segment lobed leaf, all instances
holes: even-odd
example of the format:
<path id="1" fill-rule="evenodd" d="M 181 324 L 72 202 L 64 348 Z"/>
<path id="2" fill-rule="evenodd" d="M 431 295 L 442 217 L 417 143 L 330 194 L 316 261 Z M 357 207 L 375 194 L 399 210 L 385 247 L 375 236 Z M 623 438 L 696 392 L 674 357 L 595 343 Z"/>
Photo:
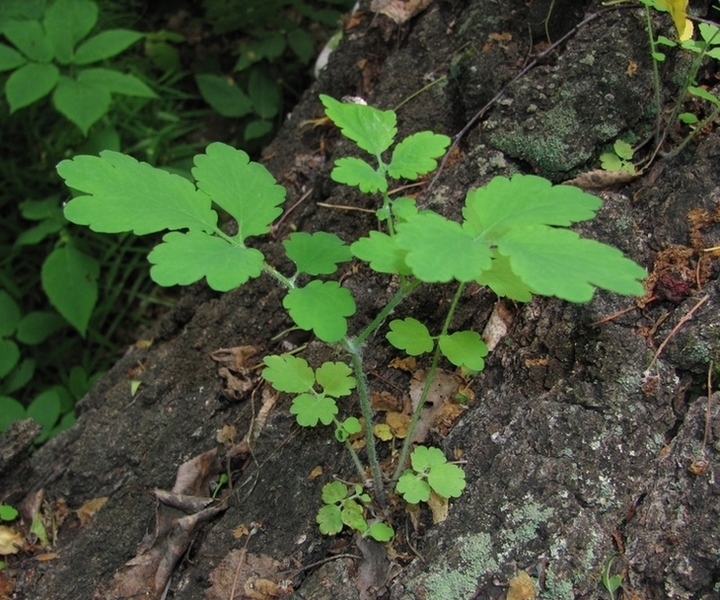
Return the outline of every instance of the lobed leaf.
<path id="1" fill-rule="evenodd" d="M 11 114 L 20 109 L 31 104 L 50 93 L 57 84 L 60 76 L 59 71 L 54 64 L 42 64 L 31 62 L 20 67 L 9 76 L 5 84 L 5 92 L 10 108 Z"/>
<path id="2" fill-rule="evenodd" d="M 484 362 L 483 358 L 488 354 L 488 348 L 482 340 L 479 334 L 473 331 L 461 331 L 448 335 L 441 335 L 438 341 L 441 352 L 454 366 L 464 367 L 473 371 L 481 371 L 484 367 Z"/>
<path id="3" fill-rule="evenodd" d="M 333 422 L 335 416 L 338 412 L 338 408 L 334 399 L 324 395 L 306 394 L 302 394 L 295 397 L 290 408 L 290 413 L 296 415 L 296 420 L 299 425 L 308 427 L 315 427 L 320 421 L 326 426 Z"/>
<path id="4" fill-rule="evenodd" d="M 111 95 L 108 89 L 89 83 L 73 79 L 62 75 L 53 94 L 53 104 L 58 111 L 79 127 L 85 136 L 90 128 L 108 112 L 111 102 Z"/>
<path id="5" fill-rule="evenodd" d="M 390 147 L 397 132 L 396 125 L 396 114 L 392 111 L 384 111 L 362 104 L 340 102 L 326 95 L 320 95 L 320 99 L 326 109 L 326 114 L 341 130 L 344 136 L 352 140 L 362 149 L 379 158 L 382 153 Z"/>
<path id="6" fill-rule="evenodd" d="M 389 342 L 396 348 L 403 350 L 409 355 L 416 356 L 433 350 L 434 342 L 426 326 L 422 323 L 414 318 L 409 317 L 402 320 L 394 320 L 390 322 L 390 331 L 385 335 Z"/>
<path id="7" fill-rule="evenodd" d="M 321 494 L 322 500 L 325 504 L 333 504 L 342 502 L 347 496 L 348 490 L 345 484 L 339 481 L 334 481 L 328 483 L 323 486 Z"/>
<path id="8" fill-rule="evenodd" d="M 458 224 L 430 211 L 426 211 L 412 217 L 407 221 L 397 225 L 397 245 L 408 252 L 405 260 L 415 276 L 424 282 L 446 282 L 454 278 L 460 281 L 473 281 L 485 270 L 491 268 L 491 252 L 486 242 L 477 239 Z"/>
<path id="9" fill-rule="evenodd" d="M 409 470 L 407 470 L 398 480 L 396 487 L 396 492 L 402 495 L 405 501 L 411 504 L 416 504 L 422 501 L 427 501 L 430 496 L 431 489 L 428 483 L 421 477 Z"/>
<path id="10" fill-rule="evenodd" d="M 281 355 L 271 355 L 264 358 L 265 367 L 262 372 L 263 378 L 270 382 L 277 391 L 292 393 L 304 393 L 311 390 L 315 382 L 315 376 L 312 369 L 304 359 L 288 354 Z"/>
<path id="11" fill-rule="evenodd" d="M 586 302 L 593 298 L 595 286 L 621 294 L 642 296 L 645 290 L 640 282 L 647 275 L 644 269 L 624 256 L 620 250 L 594 240 L 583 239 L 573 231 L 552 228 L 542 224 L 529 227 L 517 228 L 507 233 L 497 242 L 499 252 L 509 258 L 512 270 L 537 294 L 557 297 L 573 302 Z"/>
<path id="12" fill-rule="evenodd" d="M 314 280 L 303 288 L 295 288 L 290 290 L 283 300 L 283 305 L 288 311 L 294 322 L 302 329 L 313 330 L 316 336 L 323 341 L 330 343 L 338 341 L 346 334 L 347 328 L 346 318 L 355 313 L 356 306 L 351 294 L 347 288 L 343 288 L 335 281 L 326 282 Z"/>
<path id="13" fill-rule="evenodd" d="M 296 264 L 298 271 L 312 275 L 331 274 L 337 270 L 338 263 L 351 260 L 352 254 L 349 247 L 336 235 L 324 232 L 317 232 L 312 234 L 301 232 L 291 234 L 287 240 L 283 241 L 287 256 Z"/>
<path id="14" fill-rule="evenodd" d="M 408 197 L 401 197 L 391 201 L 391 207 L 393 215 L 400 221 L 406 221 L 418 213 L 415 199 Z"/>
<path id="15" fill-rule="evenodd" d="M 209 145 L 204 154 L 196 155 L 194 159 L 195 166 L 191 171 L 197 182 L 197 187 L 208 195 L 216 203 L 231 215 L 238 223 L 238 239 L 243 240 L 248 237 L 266 233 L 270 230 L 271 222 L 283 212 L 279 207 L 285 200 L 285 188 L 278 185 L 273 177 L 263 165 L 250 161 L 248 154 L 224 144 L 217 142 Z"/>
<path id="16" fill-rule="evenodd" d="M 73 63 L 77 65 L 84 65 L 89 64 L 113 57 L 122 52 L 144 37 L 140 32 L 123 29 L 105 30 L 104 31 L 90 38 L 78 47 L 74 55 Z"/>
<path id="17" fill-rule="evenodd" d="M 501 255 L 494 251 L 493 254 L 492 267 L 488 270 L 483 272 L 476 280 L 479 284 L 489 286 L 498 296 L 507 297 L 520 302 L 529 302 L 532 298 L 532 289 L 519 277 L 512 270 L 509 258 Z"/>
<path id="18" fill-rule="evenodd" d="M 451 141 L 449 137 L 429 131 L 422 131 L 414 134 L 404 139 L 394 148 L 391 161 L 387 168 L 390 176 L 397 179 L 402 178 L 413 180 L 417 179 L 419 175 L 423 175 L 434 170 L 437 165 L 436 159 L 444 154 Z"/>
<path id="19" fill-rule="evenodd" d="M 365 533 L 365 535 L 370 537 L 381 543 L 390 541 L 394 535 L 394 530 L 389 526 L 382 522 L 376 522 L 369 527 Z"/>
<path id="20" fill-rule="evenodd" d="M 347 365 L 341 362 L 324 362 L 316 371 L 315 376 L 318 384 L 322 387 L 325 394 L 334 397 L 340 397 L 350 395 L 356 384 L 355 378 L 351 376 L 352 372 L 351 368 Z"/>
<path id="21" fill-rule="evenodd" d="M 228 291 L 238 287 L 252 278 L 258 277 L 262 273 L 264 257 L 262 253 L 255 249 L 229 243 L 224 239 L 197 231 L 191 231 L 187 233 L 173 232 L 167 233 L 163 238 L 163 242 L 156 246 L 148 256 L 149 262 L 153 264 L 150 271 L 153 280 L 162 286 L 181 285 L 188 285 L 205 277 L 210 288 L 219 291 Z"/>
<path id="22" fill-rule="evenodd" d="M 350 436 L 362 431 L 362 426 L 359 420 L 355 417 L 348 417 L 336 427 L 335 434 L 336 439 L 341 442 L 345 442 Z"/>
<path id="23" fill-rule="evenodd" d="M 599 199 L 573 186 L 560 185 L 554 186 L 546 179 L 532 175 L 521 175 L 517 174 L 510 179 L 503 177 L 495 177 L 485 186 L 468 193 L 466 199 L 466 206 L 463 210 L 463 216 L 475 232 L 488 240 L 494 240 L 511 229 L 536 224 L 565 226 L 593 218 L 602 203 Z"/>
<path id="24" fill-rule="evenodd" d="M 365 193 L 383 192 L 387 191 L 387 181 L 383 174 L 379 172 L 362 159 L 351 157 L 336 159 L 334 168 L 331 174 L 331 178 L 335 181 L 350 186 L 355 186 Z"/>
<path id="25" fill-rule="evenodd" d="M 373 271 L 384 273 L 408 275 L 412 272 L 405 260 L 407 252 L 398 246 L 396 239 L 376 230 L 369 231 L 369 237 L 361 238 L 350 246 L 350 250 L 356 257 L 369 263 Z"/>
<path id="26" fill-rule="evenodd" d="M 211 208 L 211 199 L 205 194 L 198 191 L 187 179 L 139 162 L 133 158 L 113 151 L 104 151 L 98 156 L 77 156 L 73 159 L 62 161 L 57 168 L 58 172 L 68 186 L 89 195 L 77 197 L 68 203 L 64 211 L 66 218 L 76 224 L 87 225 L 94 231 L 112 233 L 132 231 L 139 236 L 164 230 L 189 229 L 193 231 L 216 231 L 217 215 Z"/>
<path id="27" fill-rule="evenodd" d="M 460 497 L 466 485 L 465 474 L 463 470 L 456 465 L 446 463 L 434 466 L 430 469 L 427 480 L 429 485 L 437 494 L 446 498 L 454 497 L 455 498 Z"/>
<path id="28" fill-rule="evenodd" d="M 320 508 L 316 517 L 316 522 L 319 526 L 319 529 L 322 534 L 329 535 L 334 535 L 343 530 L 343 524 L 341 516 L 341 511 L 340 507 L 334 504 L 327 504 Z"/>
<path id="29" fill-rule="evenodd" d="M 414 470 L 419 473 L 427 472 L 433 467 L 447 463 L 447 460 L 443 452 L 438 448 L 419 445 L 415 448 L 411 454 L 411 463 Z"/>
<path id="30" fill-rule="evenodd" d="M 351 528 L 363 533 L 367 530 L 367 524 L 363 516 L 364 510 L 362 506 L 354 500 L 348 500 L 343 503 L 341 511 L 341 517 L 344 524 Z"/>

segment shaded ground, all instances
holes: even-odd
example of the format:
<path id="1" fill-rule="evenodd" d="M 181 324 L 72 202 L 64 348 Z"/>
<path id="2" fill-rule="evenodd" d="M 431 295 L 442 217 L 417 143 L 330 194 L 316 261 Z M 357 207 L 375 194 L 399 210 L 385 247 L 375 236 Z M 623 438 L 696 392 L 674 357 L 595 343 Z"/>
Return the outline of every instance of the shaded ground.
<path id="1" fill-rule="evenodd" d="M 720 293 L 716 260 L 702 249 L 720 244 L 720 135 L 710 130 L 673 160 L 659 160 L 648 174 L 621 188 L 596 192 L 605 200 L 598 218 L 583 227 L 583 233 L 619 247 L 652 273 L 647 303 L 603 293 L 582 307 L 542 298 L 525 305 L 504 304 L 513 324 L 472 385 L 476 398 L 446 436 L 430 435 L 450 456 L 461 451 L 469 486 L 443 523 L 434 526 L 424 512 L 417 528 L 399 512 L 395 518 L 397 557 L 347 538 L 322 538 L 314 522 L 321 488 L 336 473 L 352 478 L 354 470 L 328 430 L 298 430 L 282 396 L 249 456 L 243 451 L 232 459 L 221 445 L 218 464 L 209 456 L 193 481 L 204 485 L 223 468 L 232 473 L 233 491 L 226 510 L 198 526 L 170 579 L 166 598 L 229 598 L 233 580 L 237 597 L 273 597 L 245 586 L 247 565 L 299 598 L 346 598 L 373 597 L 434 600 L 506 597 L 509 581 L 522 569 L 534 577 L 542 599 L 607 598 L 599 581 L 603 563 L 617 551 L 623 554 L 614 564 L 628 598 L 718 598 L 720 586 L 720 489 L 715 473 L 720 435 L 717 395 L 707 400 L 710 362 L 718 365 Z M 317 206 L 317 202 L 374 209 L 372 202 L 330 182 L 331 161 L 352 151 L 331 129 L 303 124 L 323 114 L 317 95 L 361 94 L 379 108 L 393 108 L 433 81 L 446 77 L 398 109 L 400 137 L 426 128 L 453 136 L 506 84 L 506 93 L 464 139 L 434 186 L 419 193 L 418 202 L 455 217 L 466 192 L 497 175 L 537 172 L 559 182 L 598 165 L 598 155 L 622 135 L 646 136 L 653 128 L 651 66 L 641 10 L 608 10 L 581 28 L 541 64 L 511 83 L 526 62 L 533 43 L 542 42 L 549 2 L 485 1 L 433 2 L 426 11 L 401 27 L 366 12 L 359 18 L 316 85 L 308 92 L 266 154 L 266 164 L 288 189 L 288 207 L 312 189 L 276 232 L 329 230 L 351 242 L 371 228 L 373 215 Z M 0 501 L 15 503 L 41 489 L 49 506 L 76 509 L 92 498 L 110 498 L 87 523 L 72 514 L 59 529 L 55 560 L 28 559 L 19 566 L 13 599 L 62 599 L 160 597 L 121 590 L 115 573 L 141 549 L 167 534 L 155 527 L 185 514 L 155 499 L 152 489 L 172 490 L 179 465 L 218 446 L 215 435 L 226 425 L 235 425 L 240 440 L 260 407 L 259 393 L 245 401 L 228 400 L 213 351 L 250 344 L 265 352 L 277 350 L 275 337 L 290 325 L 272 282 L 265 278 L 218 297 L 199 285 L 190 288 L 176 309 L 157 326 L 151 348 L 132 348 L 79 405 L 80 423 L 19 464 L 0 463 Z M 352 330 L 360 331 L 392 292 L 392 283 L 358 267 L 343 278 L 359 304 Z M 398 354 L 378 337 L 365 349 L 373 391 L 407 389 L 410 378 L 386 365 Z M 453 326 L 482 331 L 497 301 L 490 292 L 470 288 L 463 298 Z M 395 314 L 437 323 L 452 291 L 434 285 L 399 307 Z M 557 39 L 598 8 L 600 3 L 555 1 L 548 25 L 552 39 Z M 669 99 L 676 88 L 678 62 L 671 56 L 663 72 Z M 313 365 L 335 354 L 312 340 L 304 355 Z M 259 531 L 248 540 L 233 534 L 254 524 Z M 142 379 L 141 393 L 131 398 L 129 380 Z M 656 361 L 653 354 L 679 324 Z M 273 247 L 262 248 L 272 262 Z"/>

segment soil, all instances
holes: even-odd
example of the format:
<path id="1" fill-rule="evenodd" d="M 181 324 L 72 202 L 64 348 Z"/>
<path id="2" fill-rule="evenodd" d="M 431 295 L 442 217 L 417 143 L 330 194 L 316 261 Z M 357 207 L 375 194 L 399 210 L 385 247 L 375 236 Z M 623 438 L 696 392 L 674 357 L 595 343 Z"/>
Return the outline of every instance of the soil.
<path id="1" fill-rule="evenodd" d="M 61 521 L 51 555 L 27 555 L 4 574 L 16 576 L 5 596 L 19 600 L 262 598 L 435 600 L 533 597 L 519 573 L 528 573 L 540 599 L 610 598 L 600 582 L 603 565 L 615 556 L 611 571 L 623 575 L 618 597 L 648 600 L 720 598 L 720 474 L 714 473 L 720 450 L 719 394 L 711 395 L 720 359 L 720 288 L 716 253 L 703 251 L 720 243 L 720 133 L 709 127 L 674 158 L 659 158 L 641 177 L 594 191 L 605 202 L 596 219 L 580 227 L 582 233 L 618 247 L 648 270 L 648 294 L 642 301 L 599 291 L 587 305 L 540 297 L 525 305 L 502 301 L 486 290 L 468 287 L 452 327 L 482 331 L 491 315 L 501 311 L 511 325 L 470 386 L 472 400 L 451 428 L 430 430 L 427 441 L 462 459 L 468 488 L 450 504 L 448 519 L 434 525 L 429 510 L 391 515 L 398 537 L 390 548 L 348 536 L 322 537 L 315 522 L 321 487 L 336 475 L 351 480 L 356 471 L 328 428 L 300 429 L 288 411 L 290 399 L 281 395 L 250 448 L 241 443 L 263 404 L 262 392 L 232 393 L 212 352 L 251 345 L 262 355 L 309 342 L 303 355 L 313 366 L 339 354 L 314 340 L 290 339 L 281 293 L 266 276 L 222 296 L 195 284 L 148 336 L 152 345 L 134 345 L 78 406 L 78 424 L 27 457 L 20 452 L 32 437 L 25 426 L 4 435 L 0 444 L 0 501 L 30 509 L 34 502 Z M 284 269 L 276 242 L 291 231 L 333 231 L 350 243 L 374 226 L 374 215 L 317 203 L 375 209 L 373 201 L 330 181 L 332 161 L 354 151 L 331 127 L 307 125 L 324 114 L 317 95 L 359 95 L 382 109 L 398 107 L 399 136 L 428 129 L 454 137 L 502 88 L 505 92 L 464 135 L 436 180 L 415 191 L 418 203 L 457 218 L 466 192 L 496 176 L 535 172 L 559 183 L 598 167 L 599 157 L 618 137 L 645 139 L 654 129 L 652 68 L 641 8 L 603 9 L 598 1 L 439 0 L 400 26 L 362 6 L 319 80 L 308 90 L 264 155 L 264 163 L 288 190 L 287 208 L 299 202 L 271 238 L 258 243 L 270 262 Z M 347 268 L 342 278 L 359 305 L 349 333 L 363 329 L 394 291 L 394 283 L 359 264 Z M 379 335 L 364 348 L 372 392 L 407 393 L 411 376 L 388 365 L 399 354 Z M 431 285 L 395 309 L 398 317 L 413 315 L 437 330 L 454 290 Z M 221 470 L 230 473 L 232 485 L 221 504 L 183 505 L 187 496 L 206 496 Z M 671 49 L 660 73 L 669 107 L 678 86 L 683 60 Z M 513 79 L 546 44 L 545 20 L 553 3 L 546 29 L 553 41 L 569 36 L 520 78 Z M 672 38 L 670 19 L 656 16 L 661 32 Z M 254 373 L 239 368 L 234 375 L 253 383 Z M 705 16 L 711 2 L 690 3 Z M 131 397 L 130 380 L 143 381 L 138 393 Z M 99 510 L 86 502 L 107 497 Z"/>

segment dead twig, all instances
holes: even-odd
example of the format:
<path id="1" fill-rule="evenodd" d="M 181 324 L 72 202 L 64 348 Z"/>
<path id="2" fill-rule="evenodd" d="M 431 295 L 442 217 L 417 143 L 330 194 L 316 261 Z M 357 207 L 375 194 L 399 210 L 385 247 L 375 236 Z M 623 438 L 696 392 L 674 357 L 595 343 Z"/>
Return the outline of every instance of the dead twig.
<path id="1" fill-rule="evenodd" d="M 686 315 L 684 315 L 659 346 L 647 370 L 648 373 L 657 360 L 664 348 L 670 340 L 686 322 L 690 320 L 695 312 L 708 300 L 710 296 L 706 295 L 695 304 Z"/>

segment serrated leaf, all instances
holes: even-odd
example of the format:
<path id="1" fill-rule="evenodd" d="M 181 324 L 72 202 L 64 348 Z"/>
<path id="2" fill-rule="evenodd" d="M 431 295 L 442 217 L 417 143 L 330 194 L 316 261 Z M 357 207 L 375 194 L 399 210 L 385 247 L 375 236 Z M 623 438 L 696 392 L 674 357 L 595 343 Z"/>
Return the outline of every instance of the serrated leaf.
<path id="1" fill-rule="evenodd" d="M 334 504 L 322 506 L 316 517 L 316 522 L 319 526 L 320 532 L 325 535 L 334 535 L 343 530 L 343 524 L 341 516 L 341 511 L 340 507 Z"/>
<path id="2" fill-rule="evenodd" d="M 266 367 L 262 372 L 263 378 L 270 382 L 275 389 L 282 392 L 293 393 L 303 393 L 311 390 L 315 382 L 315 376 L 312 369 L 304 359 L 287 354 L 265 356 L 264 361 Z"/>
<path id="3" fill-rule="evenodd" d="M 406 221 L 397 225 L 397 245 L 408 252 L 405 260 L 415 276 L 424 282 L 446 282 L 454 278 L 460 281 L 473 281 L 485 270 L 491 268 L 491 253 L 487 243 L 474 237 L 457 223 L 446 219 L 435 213 L 428 211 L 420 213 Z"/>
<path id="4" fill-rule="evenodd" d="M 430 468 L 427 481 L 430 486 L 437 494 L 446 498 L 455 498 L 460 497 L 466 484 L 464 471 L 456 465 L 450 464 L 439 464 Z"/>
<path id="5" fill-rule="evenodd" d="M 354 377 L 352 377 L 352 369 L 344 363 L 340 362 L 325 362 L 316 370 L 315 375 L 317 382 L 323 389 L 324 393 L 335 398 L 350 395 L 356 384 Z"/>
<path id="6" fill-rule="evenodd" d="M 614 142 L 613 148 L 616 154 L 621 158 L 627 160 L 631 160 L 634 154 L 632 146 L 627 142 L 623 140 L 619 139 Z"/>
<path id="7" fill-rule="evenodd" d="M 391 161 L 387 168 L 390 176 L 397 179 L 402 178 L 414 180 L 419 176 L 433 171 L 437 165 L 436 159 L 444 154 L 446 149 L 450 143 L 450 138 L 444 135 L 436 134 L 430 131 L 422 131 L 414 134 L 404 139 L 394 148 Z"/>
<path id="8" fill-rule="evenodd" d="M 433 467 L 447 463 L 447 460 L 443 452 L 438 448 L 419 445 L 415 448 L 411 454 L 411 463 L 414 470 L 419 473 L 426 472 Z"/>
<path id="9" fill-rule="evenodd" d="M 400 221 L 405 221 L 417 214 L 418 212 L 415 199 L 408 197 L 401 197 L 392 201 L 391 206 L 393 215 Z"/>
<path id="10" fill-rule="evenodd" d="M 335 416 L 338 412 L 338 408 L 334 399 L 324 395 L 304 394 L 295 397 L 290 408 L 290 413 L 296 415 L 296 420 L 299 425 L 313 427 L 321 422 L 325 425 L 332 423 Z"/>
<path id="11" fill-rule="evenodd" d="M 90 32 L 97 21 L 98 7 L 96 3 L 89 0 L 56 0 L 46 10 L 43 22 L 45 31 L 53 47 L 56 60 L 61 64 L 69 64 L 72 60 L 74 46 Z"/>
<path id="12" fill-rule="evenodd" d="M 217 112 L 221 115 L 230 118 L 237 118 L 242 117 L 252 112 L 253 108 L 251 100 L 237 85 L 231 77 L 222 77 L 210 74 L 197 74 L 195 78 L 199 91 L 206 102 Z"/>
<path id="13" fill-rule="evenodd" d="M 379 191 L 383 192 L 387 191 L 387 182 L 384 176 L 365 161 L 361 159 L 353 157 L 347 157 L 336 160 L 334 169 L 331 173 L 331 178 L 335 181 L 350 186 L 357 186 L 363 193 L 373 193 Z"/>
<path id="14" fill-rule="evenodd" d="M 188 285 L 205 277 L 210 288 L 219 291 L 228 291 L 238 287 L 252 278 L 258 277 L 262 273 L 264 257 L 261 252 L 255 249 L 232 244 L 221 238 L 208 235 L 202 232 L 191 231 L 187 233 L 173 232 L 167 233 L 163 238 L 163 242 L 155 247 L 148 256 L 148 260 L 153 266 L 150 271 L 151 277 L 161 286 Z"/>
<path id="15" fill-rule="evenodd" d="M 357 308 L 350 292 L 334 281 L 326 282 L 314 280 L 304 287 L 291 289 L 283 300 L 283 305 L 288 311 L 294 322 L 302 329 L 313 330 L 316 336 L 323 341 L 330 343 L 338 341 L 346 334 L 347 326 L 346 318 L 353 314 Z"/>
<path id="16" fill-rule="evenodd" d="M 447 357 L 450 362 L 456 366 L 464 367 L 473 371 L 481 371 L 484 367 L 484 362 L 483 358 L 488 354 L 488 348 L 482 340 L 479 334 L 473 331 L 459 331 L 452 334 L 440 336 L 438 341 L 441 352 Z"/>
<path id="17" fill-rule="evenodd" d="M 613 172 L 622 170 L 622 162 L 618 156 L 613 152 L 607 152 L 600 155 L 601 168 L 607 171 Z"/>
<path id="18" fill-rule="evenodd" d="M 345 484 L 339 481 L 334 481 L 328 483 L 323 486 L 321 494 L 322 500 L 325 504 L 333 504 L 342 502 L 347 496 L 348 489 Z"/>
<path id="19" fill-rule="evenodd" d="M 303 232 L 298 232 L 290 235 L 288 239 L 283 242 L 287 256 L 296 264 L 298 271 L 312 275 L 331 274 L 335 272 L 339 263 L 351 260 L 352 254 L 349 247 L 336 235 L 324 232 L 318 232 L 311 234 Z"/>
<path id="20" fill-rule="evenodd" d="M 639 265 L 624 257 L 618 249 L 590 239 L 582 239 L 573 231 L 537 225 L 512 230 L 498 241 L 499 253 L 509 257 L 512 270 L 538 294 L 557 297 L 573 302 L 587 302 L 593 297 L 595 286 L 621 294 L 642 296 L 645 290 L 640 282 L 647 274 Z"/>
<path id="21" fill-rule="evenodd" d="M 51 335 L 65 325 L 64 321 L 57 313 L 50 311 L 33 311 L 24 316 L 19 323 L 16 336 L 19 342 L 29 345 L 36 345 L 41 343 Z"/>
<path id="22" fill-rule="evenodd" d="M 98 287 L 97 280 L 100 268 L 98 262 L 93 258 L 70 246 L 57 248 L 45 259 L 41 271 L 42 286 L 51 303 L 66 320 L 84 337 L 86 332 L 89 320 L 96 303 L 98 295 Z"/>
<path id="23" fill-rule="evenodd" d="M 326 114 L 341 130 L 344 136 L 352 140 L 362 149 L 377 157 L 390 147 L 397 132 L 396 125 L 396 114 L 392 111 L 382 111 L 376 108 L 365 105 L 352 103 L 343 103 L 325 95 L 320 95 L 320 99 L 326 109 Z"/>
<path id="24" fill-rule="evenodd" d="M 385 336 L 393 346 L 406 352 L 410 355 L 415 356 L 432 351 L 434 345 L 434 341 L 425 325 L 414 318 L 409 317 L 402 320 L 394 320 L 390 322 L 390 330 Z"/>
<path id="25" fill-rule="evenodd" d="M 217 142 L 209 145 L 204 154 L 196 155 L 194 159 L 195 166 L 191 172 L 196 179 L 198 188 L 207 194 L 216 203 L 231 215 L 238 223 L 238 238 L 243 240 L 248 237 L 263 234 L 269 231 L 272 221 L 283 212 L 279 206 L 285 199 L 285 188 L 277 184 L 274 178 L 263 165 L 250 161 L 248 154 L 224 144 Z"/>
<path id="26" fill-rule="evenodd" d="M 411 504 L 416 504 L 422 501 L 427 501 L 430 496 L 431 489 L 428 483 L 408 469 L 398 480 L 396 487 L 396 492 L 402 495 L 405 501 Z"/>
<path id="27" fill-rule="evenodd" d="M 520 302 L 529 302 L 532 298 L 532 291 L 527 284 L 512 271 L 509 258 L 505 257 L 494 251 L 492 265 L 490 269 L 481 273 L 476 280 L 479 284 L 489 286 L 498 296 L 507 297 Z"/>
<path id="28" fill-rule="evenodd" d="M 2 72 L 15 69 L 23 65 L 28 61 L 18 52 L 12 48 L 4 44 L 0 43 L 0 72 Z"/>
<path id="29" fill-rule="evenodd" d="M 62 161 L 57 168 L 58 172 L 68 186 L 89 195 L 78 197 L 69 202 L 64 210 L 65 217 L 73 223 L 90 226 L 93 231 L 112 233 L 133 231 L 137 236 L 165 230 L 185 229 L 209 231 L 216 231 L 217 215 L 211 208 L 211 200 L 207 194 L 198 191 L 187 179 L 139 162 L 133 158 L 113 151 L 102 151 L 100 157 L 88 156 L 77 156 L 73 159 Z"/>
<path id="30" fill-rule="evenodd" d="M 466 206 L 463 210 L 463 216 L 476 232 L 486 239 L 495 239 L 513 228 L 537 224 L 566 226 L 572 223 L 592 219 L 602 203 L 599 199 L 573 186 L 561 185 L 554 186 L 546 179 L 531 175 L 521 175 L 517 174 L 510 179 L 503 177 L 495 177 L 485 186 L 468 193 L 466 199 Z"/>
<path id="31" fill-rule="evenodd" d="M 282 97 L 278 82 L 271 78 L 266 69 L 256 67 L 251 70 L 248 85 L 248 94 L 252 102 L 255 113 L 264 119 L 270 119 L 277 115 L 282 105 Z"/>
<path id="32" fill-rule="evenodd" d="M 110 92 L 134 97 L 155 98 L 159 97 L 149 87 L 135 76 L 110 69 L 98 68 L 90 68 L 80 72 L 77 79 L 81 83 L 85 83 L 108 90 Z"/>
<path id="33" fill-rule="evenodd" d="M 14 341 L 5 339 L 0 339 L 0 378 L 7 376 L 17 364 L 20 358 L 20 351 L 17 345 Z"/>
<path id="34" fill-rule="evenodd" d="M 381 543 L 389 541 L 394 537 L 394 530 L 383 522 L 375 522 L 367 530 L 364 535 L 372 538 Z"/>
<path id="35" fill-rule="evenodd" d="M 20 20 L 8 19 L 3 22 L 2 32 L 5 37 L 29 59 L 41 63 L 48 63 L 53 59 L 54 55 L 53 47 L 42 26 L 38 21 L 32 20 Z"/>
<path id="36" fill-rule="evenodd" d="M 13 398 L 6 396 L 0 396 L 0 433 L 4 432 L 14 421 L 27 418 L 26 411 L 22 404 Z M 0 340 L 0 366 L 3 362 L 2 350 L 3 340 Z"/>
<path id="37" fill-rule="evenodd" d="M 21 316 L 20 308 L 13 298 L 4 290 L 0 289 L 0 338 L 12 335 L 16 330 L 20 322 Z"/>
<path id="38" fill-rule="evenodd" d="M 369 237 L 359 239 L 350 246 L 351 252 L 357 257 L 369 263 L 371 268 L 376 272 L 383 273 L 410 275 L 412 271 L 405 261 L 408 252 L 398 246 L 396 239 L 376 230 L 369 231 Z"/>
<path id="39" fill-rule="evenodd" d="M 362 534 L 367 528 L 367 524 L 363 516 L 364 510 L 362 506 L 354 500 L 348 500 L 342 504 L 341 514 L 342 522 L 351 528 L 360 531 Z"/>
<path id="40" fill-rule="evenodd" d="M 142 33 L 135 31 L 123 29 L 113 29 L 104 31 L 90 38 L 79 46 L 76 51 L 72 62 L 77 65 L 84 65 L 89 64 L 113 57 L 122 52 L 144 37 Z"/>
<path id="41" fill-rule="evenodd" d="M 111 101 L 111 95 L 109 90 L 103 87 L 80 81 L 61 75 L 53 95 L 53 104 L 58 111 L 79 127 L 83 134 L 87 135 L 89 129 L 108 112 Z"/>
<path id="42" fill-rule="evenodd" d="M 50 93 L 57 83 L 60 75 L 56 66 L 51 64 L 41 64 L 33 62 L 23 65 L 11 74 L 5 84 L 5 92 L 10 108 L 11 114 L 20 109 L 31 104 Z"/>
<path id="43" fill-rule="evenodd" d="M 50 388 L 37 396 L 30 404 L 27 409 L 27 417 L 31 418 L 43 427 L 42 431 L 36 440 L 36 444 L 48 438 L 53 427 L 57 422 L 61 413 L 61 404 L 56 388 Z"/>

